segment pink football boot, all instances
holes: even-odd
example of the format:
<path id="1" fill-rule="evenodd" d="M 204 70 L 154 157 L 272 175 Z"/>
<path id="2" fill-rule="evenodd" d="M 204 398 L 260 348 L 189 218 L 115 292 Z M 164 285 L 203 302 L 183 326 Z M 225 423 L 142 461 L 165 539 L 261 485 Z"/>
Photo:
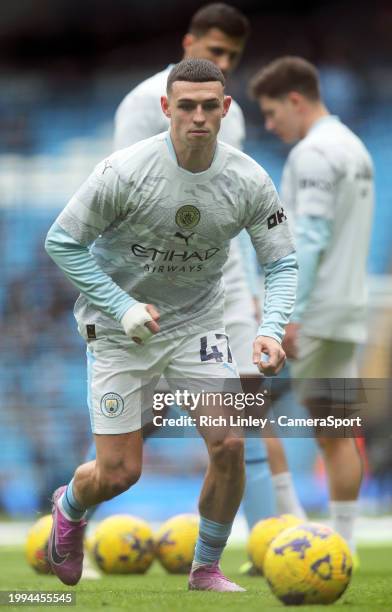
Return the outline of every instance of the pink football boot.
<path id="1" fill-rule="evenodd" d="M 243 592 L 246 590 L 224 576 L 219 566 L 219 562 L 217 561 L 210 565 L 203 565 L 191 571 L 188 584 L 189 590 L 202 590 L 220 592 Z"/>
<path id="2" fill-rule="evenodd" d="M 52 508 L 53 524 L 49 540 L 48 551 L 48 558 L 53 572 L 64 584 L 71 585 L 77 584 L 81 577 L 83 566 L 83 544 L 84 530 L 87 523 L 84 519 L 77 521 L 71 521 L 64 517 L 58 505 L 58 501 L 66 489 L 66 486 L 62 486 L 55 491 L 53 495 L 53 504 Z"/>

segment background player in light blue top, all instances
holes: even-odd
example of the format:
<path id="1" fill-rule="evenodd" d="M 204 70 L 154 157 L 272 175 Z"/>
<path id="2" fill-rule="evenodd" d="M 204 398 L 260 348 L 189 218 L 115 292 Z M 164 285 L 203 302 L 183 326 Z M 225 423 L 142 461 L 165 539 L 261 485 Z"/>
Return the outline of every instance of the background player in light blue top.
<path id="1" fill-rule="evenodd" d="M 374 197 L 372 159 L 360 139 L 327 110 L 320 95 L 318 75 L 314 66 L 300 57 L 283 57 L 269 64 L 254 77 L 251 87 L 264 115 L 266 128 L 274 132 L 285 142 L 299 141 L 290 153 L 284 169 L 281 194 L 294 222 L 299 265 L 298 297 L 291 322 L 286 331 L 285 345 L 288 356 L 292 358 L 292 375 L 298 379 L 305 379 L 299 389 L 303 403 L 314 413 L 326 401 L 322 391 L 307 383 L 306 379 L 335 378 L 354 378 L 358 376 L 357 345 L 366 339 L 367 263 Z M 321 431 L 319 439 L 327 469 L 330 493 L 330 510 L 334 527 L 343 535 L 354 551 L 353 529 L 362 474 L 360 457 L 353 438 L 333 438 Z"/>
<path id="2" fill-rule="evenodd" d="M 163 374 L 168 380 L 192 377 L 203 387 L 228 375 L 237 376 L 235 363 L 231 358 L 223 325 L 223 303 L 222 268 L 227 257 L 231 238 L 246 227 L 266 274 L 265 316 L 254 343 L 253 360 L 268 375 L 279 371 L 286 359 L 280 343 L 295 300 L 296 262 L 290 230 L 286 219 L 272 227 L 268 220 L 282 208 L 274 186 L 265 171 L 248 156 L 216 140 L 222 118 L 228 111 L 231 99 L 224 95 L 224 77 L 213 63 L 202 60 L 184 60 L 173 69 L 168 80 L 168 95 L 162 97 L 162 109 L 171 120 L 170 135 L 163 133 L 114 154 L 102 162 L 74 196 L 50 230 L 45 244 L 49 253 L 81 292 L 75 311 L 80 333 L 87 339 L 90 358 L 90 411 L 98 458 L 79 467 L 68 487 L 60 487 L 54 494 L 54 522 L 48 551 L 53 571 L 67 584 L 76 584 L 82 572 L 84 514 L 87 508 L 126 490 L 139 478 L 142 464 L 142 409 L 152 399 L 153 385 Z M 242 497 L 244 481 L 243 441 L 230 435 L 209 439 L 214 432 L 204 435 L 210 460 L 200 499 L 200 530 L 189 585 L 193 589 L 225 591 L 243 590 L 221 574 L 218 563 Z M 176 236 L 179 228 L 187 234 L 192 245 L 185 249 Z M 176 161 L 172 159 L 168 147 L 168 137 L 175 149 Z M 263 352 L 270 356 L 267 364 L 260 361 Z"/>

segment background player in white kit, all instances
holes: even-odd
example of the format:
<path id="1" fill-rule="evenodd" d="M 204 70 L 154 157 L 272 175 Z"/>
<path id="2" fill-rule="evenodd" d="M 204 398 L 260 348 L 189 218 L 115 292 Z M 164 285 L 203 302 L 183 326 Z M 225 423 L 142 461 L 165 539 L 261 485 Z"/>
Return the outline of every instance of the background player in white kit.
<path id="1" fill-rule="evenodd" d="M 292 376 L 298 379 L 353 378 L 358 376 L 356 352 L 358 344 L 366 340 L 366 307 L 367 303 L 366 270 L 373 206 L 373 168 L 370 156 L 360 139 L 327 110 L 320 96 L 318 76 L 315 67 L 304 59 L 296 57 L 283 57 L 266 66 L 252 80 L 250 89 L 259 102 L 266 128 L 286 142 L 300 141 L 292 150 L 285 165 L 282 182 L 281 197 L 294 219 L 299 268 L 299 280 L 297 302 L 291 322 L 287 327 L 284 345 L 288 357 L 292 358 Z M 324 456 L 329 482 L 331 515 L 334 527 L 343 535 L 354 551 L 353 529 L 362 474 L 360 457 L 353 439 L 324 437 L 318 437 Z M 315 412 L 323 399 L 322 392 L 317 393 L 305 383 L 299 390 L 306 407 Z"/>
<path id="2" fill-rule="evenodd" d="M 84 514 L 88 507 L 115 496 L 130 487 L 140 476 L 142 457 L 141 412 L 152 398 L 150 385 L 163 375 L 167 378 L 198 378 L 203 389 L 209 380 L 219 381 L 229 370 L 236 376 L 223 329 L 223 290 L 221 275 L 232 237 L 246 226 L 266 275 L 265 317 L 254 343 L 253 360 L 266 375 L 278 372 L 286 359 L 280 343 L 295 300 L 296 259 L 288 223 L 284 220 L 270 229 L 268 219 L 282 208 L 272 182 L 263 169 L 248 156 L 216 140 L 222 118 L 229 109 L 230 98 L 224 95 L 224 76 L 213 63 L 196 59 L 182 61 L 172 71 L 168 80 L 168 97 L 162 97 L 162 109 L 171 120 L 171 130 L 116 153 L 100 164 L 77 192 L 47 234 L 46 249 L 81 292 L 74 309 L 80 332 L 88 341 L 90 390 L 89 405 L 98 458 L 79 467 L 69 485 L 61 487 L 54 493 L 54 519 L 48 554 L 53 571 L 67 584 L 77 584 L 82 571 Z M 189 583 L 191 589 L 226 591 L 244 590 L 223 576 L 218 564 L 242 496 L 244 480 L 243 445 L 241 438 L 216 434 L 215 429 L 205 437 L 210 460 L 200 499 L 200 528 Z M 202 359 L 202 341 L 213 342 L 223 359 Z M 176 234 L 179 227 L 192 234 L 192 247 L 186 254 Z M 262 351 L 269 356 L 268 363 L 261 363 Z M 177 162 L 171 158 L 170 147 L 174 147 Z"/>
<path id="3" fill-rule="evenodd" d="M 230 347 L 242 376 L 258 374 L 251 359 L 251 348 L 257 327 L 256 314 L 259 310 L 259 285 L 256 273 L 254 252 L 247 235 L 242 235 L 232 241 L 229 257 L 224 267 L 225 297 L 225 327 L 230 340 Z M 226 76 L 235 69 L 241 57 L 249 32 L 249 24 L 247 18 L 235 8 L 223 3 L 211 3 L 201 8 L 192 17 L 188 32 L 183 39 L 184 58 L 196 57 L 213 61 Z M 303 517 L 304 513 L 295 491 L 282 446 L 278 438 L 273 443 L 275 460 L 286 467 L 271 479 L 266 450 L 261 439 L 251 437 L 246 439 L 245 452 L 247 480 L 243 503 L 244 512 L 250 529 L 259 519 L 278 513 L 291 513 Z M 139 84 L 122 101 L 115 113 L 114 150 L 123 148 L 168 129 L 168 118 L 161 112 L 160 97 L 164 92 L 171 65 L 165 69 Z M 241 107 L 232 99 L 230 110 L 221 125 L 219 139 L 239 149 L 243 149 L 245 137 L 245 123 Z"/>

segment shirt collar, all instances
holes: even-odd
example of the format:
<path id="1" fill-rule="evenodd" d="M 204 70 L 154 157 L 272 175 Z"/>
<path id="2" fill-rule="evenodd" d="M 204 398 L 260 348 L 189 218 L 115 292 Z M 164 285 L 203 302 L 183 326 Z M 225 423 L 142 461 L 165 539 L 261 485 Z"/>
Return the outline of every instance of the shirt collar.
<path id="1" fill-rule="evenodd" d="M 311 127 L 308 133 L 312 132 L 325 123 L 332 121 L 336 122 L 336 121 L 340 122 L 339 116 L 330 114 L 325 116 L 324 116 L 317 120 Z"/>

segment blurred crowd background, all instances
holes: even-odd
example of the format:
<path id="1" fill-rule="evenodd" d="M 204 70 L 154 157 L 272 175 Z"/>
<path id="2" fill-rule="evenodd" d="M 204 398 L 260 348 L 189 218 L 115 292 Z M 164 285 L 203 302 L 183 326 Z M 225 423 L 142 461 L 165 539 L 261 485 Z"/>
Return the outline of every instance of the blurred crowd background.
<path id="1" fill-rule="evenodd" d="M 113 112 L 126 93 L 142 80 L 181 58 L 181 40 L 192 14 L 206 1 L 114 0 L 110 3 L 99 0 L 2 0 L 0 32 L 0 444 L 0 512 L 13 515 L 29 515 L 48 507 L 49 494 L 60 483 L 68 481 L 76 465 L 81 461 L 90 441 L 86 393 L 84 345 L 77 333 L 72 312 L 76 292 L 44 253 L 43 238 L 59 211 L 96 164 L 112 150 Z M 391 374 L 392 318 L 392 237 L 391 138 L 392 116 L 392 4 L 387 1 L 274 2 L 265 0 L 239 0 L 233 3 L 251 19 L 252 33 L 241 64 L 229 80 L 227 89 L 243 107 L 247 124 L 246 151 L 262 164 L 278 184 L 288 148 L 265 132 L 257 106 L 247 96 L 247 81 L 264 63 L 282 54 L 299 54 L 316 63 L 320 70 L 323 94 L 331 111 L 338 115 L 363 139 L 375 160 L 377 199 L 369 264 L 370 297 L 369 342 L 363 353 L 363 375 L 388 379 Z M 195 439 L 179 442 L 174 453 L 172 440 L 155 439 L 145 447 L 146 471 L 133 493 L 134 512 L 156 520 L 177 512 L 193 510 L 204 464 L 202 445 Z M 368 430 L 366 476 L 362 497 L 365 512 L 381 513 L 392 509 L 392 444 L 382 435 L 382 422 Z M 326 502 L 325 476 L 310 442 L 301 454 L 296 440 L 285 441 L 301 499 L 307 509 L 322 513 Z"/>

